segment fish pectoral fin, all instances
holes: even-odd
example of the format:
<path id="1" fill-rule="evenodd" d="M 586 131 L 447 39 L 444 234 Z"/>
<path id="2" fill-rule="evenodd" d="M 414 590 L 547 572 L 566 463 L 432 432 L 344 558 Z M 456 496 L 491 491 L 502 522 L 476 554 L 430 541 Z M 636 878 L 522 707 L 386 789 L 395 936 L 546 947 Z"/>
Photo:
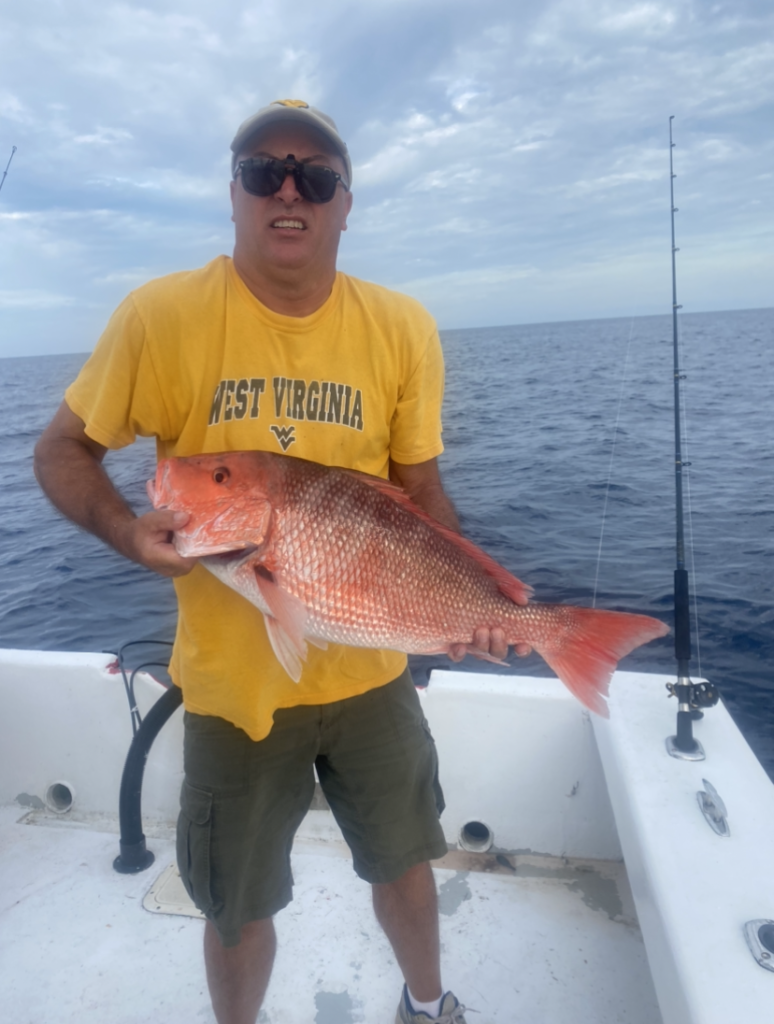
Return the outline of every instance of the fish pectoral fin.
<path id="1" fill-rule="evenodd" d="M 308 636 L 305 638 L 308 643 L 321 650 L 326 651 L 328 648 L 328 642 L 322 639 L 316 637 Z"/>
<path id="2" fill-rule="evenodd" d="M 276 618 L 264 614 L 264 620 L 271 645 L 276 657 L 289 676 L 295 683 L 299 682 L 302 671 L 302 659 L 306 659 L 306 645 L 303 643 L 303 652 L 299 651 Z"/>
<path id="3" fill-rule="evenodd" d="M 305 635 L 307 616 L 306 608 L 300 600 L 280 587 L 275 581 L 273 574 L 261 565 L 254 567 L 255 579 L 262 598 L 268 607 L 270 614 L 265 616 L 269 637 L 276 656 L 291 677 L 297 682 L 301 673 L 301 660 L 306 660 L 307 650 Z"/>

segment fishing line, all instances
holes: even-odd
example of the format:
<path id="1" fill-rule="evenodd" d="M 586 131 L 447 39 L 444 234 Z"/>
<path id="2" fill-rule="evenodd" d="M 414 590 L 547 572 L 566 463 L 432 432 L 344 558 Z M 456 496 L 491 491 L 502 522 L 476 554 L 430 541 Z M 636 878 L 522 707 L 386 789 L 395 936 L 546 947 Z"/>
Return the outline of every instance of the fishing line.
<path id="1" fill-rule="evenodd" d="M 698 604 L 696 578 L 696 565 L 693 530 L 690 473 L 691 461 L 683 461 L 684 477 L 686 488 L 688 528 L 688 544 L 690 555 L 690 567 L 692 586 L 693 609 L 697 667 L 699 677 L 702 677 L 701 660 L 701 652 L 698 611 Z M 683 385 L 680 394 L 683 439 L 686 459 L 689 455 L 688 421 L 687 408 L 687 387 L 688 373 L 682 373 Z M 684 359 L 686 350 L 682 343 L 682 332 L 678 332 L 678 348 L 680 365 L 685 369 Z"/>
<path id="2" fill-rule="evenodd" d="M 592 607 L 596 608 L 596 603 L 606 518 L 615 452 L 625 385 L 627 380 L 627 371 L 633 333 L 634 318 L 632 317 L 630 324 L 630 329 L 619 393 L 616 419 L 613 434 L 612 446 L 603 509 L 594 585 Z"/>

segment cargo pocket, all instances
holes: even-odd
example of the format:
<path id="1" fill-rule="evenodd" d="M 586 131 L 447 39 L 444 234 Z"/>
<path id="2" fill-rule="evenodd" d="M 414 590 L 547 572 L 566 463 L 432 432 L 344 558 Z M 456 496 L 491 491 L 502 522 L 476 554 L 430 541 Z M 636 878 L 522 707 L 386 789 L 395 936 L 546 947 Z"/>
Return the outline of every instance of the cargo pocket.
<path id="1" fill-rule="evenodd" d="M 439 760 L 436 745 L 426 718 L 422 714 L 422 729 L 427 739 L 432 756 L 433 764 L 433 779 L 432 783 L 435 802 L 439 819 L 446 807 L 443 791 L 440 783 L 439 772 Z"/>
<path id="2" fill-rule="evenodd" d="M 177 858 L 181 879 L 192 901 L 206 916 L 213 906 L 211 880 L 211 823 L 213 794 L 196 788 L 184 780 L 181 793 L 181 808 L 177 830 Z"/>

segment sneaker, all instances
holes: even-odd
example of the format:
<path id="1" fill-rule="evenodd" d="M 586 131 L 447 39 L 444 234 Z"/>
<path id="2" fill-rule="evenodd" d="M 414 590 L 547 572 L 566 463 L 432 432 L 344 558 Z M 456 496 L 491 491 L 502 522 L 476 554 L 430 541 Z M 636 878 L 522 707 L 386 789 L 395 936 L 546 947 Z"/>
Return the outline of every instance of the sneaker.
<path id="1" fill-rule="evenodd" d="M 413 1007 L 409 999 L 407 987 L 405 985 L 396 1017 L 395 1024 L 466 1024 L 464 1014 L 466 1007 L 461 1004 L 451 992 L 447 992 L 443 997 L 439 1016 L 432 1018 L 424 1011 L 414 1012 Z"/>

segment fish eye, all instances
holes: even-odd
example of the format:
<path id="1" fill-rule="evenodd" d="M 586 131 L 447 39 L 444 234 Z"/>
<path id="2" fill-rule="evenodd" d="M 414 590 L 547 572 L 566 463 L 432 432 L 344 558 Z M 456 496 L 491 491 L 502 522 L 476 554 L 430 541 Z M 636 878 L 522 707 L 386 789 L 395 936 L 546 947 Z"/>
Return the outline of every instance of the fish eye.
<path id="1" fill-rule="evenodd" d="M 225 483 L 230 478 L 230 471 L 225 467 L 219 467 L 213 471 L 212 476 L 213 481 L 217 484 Z"/>

